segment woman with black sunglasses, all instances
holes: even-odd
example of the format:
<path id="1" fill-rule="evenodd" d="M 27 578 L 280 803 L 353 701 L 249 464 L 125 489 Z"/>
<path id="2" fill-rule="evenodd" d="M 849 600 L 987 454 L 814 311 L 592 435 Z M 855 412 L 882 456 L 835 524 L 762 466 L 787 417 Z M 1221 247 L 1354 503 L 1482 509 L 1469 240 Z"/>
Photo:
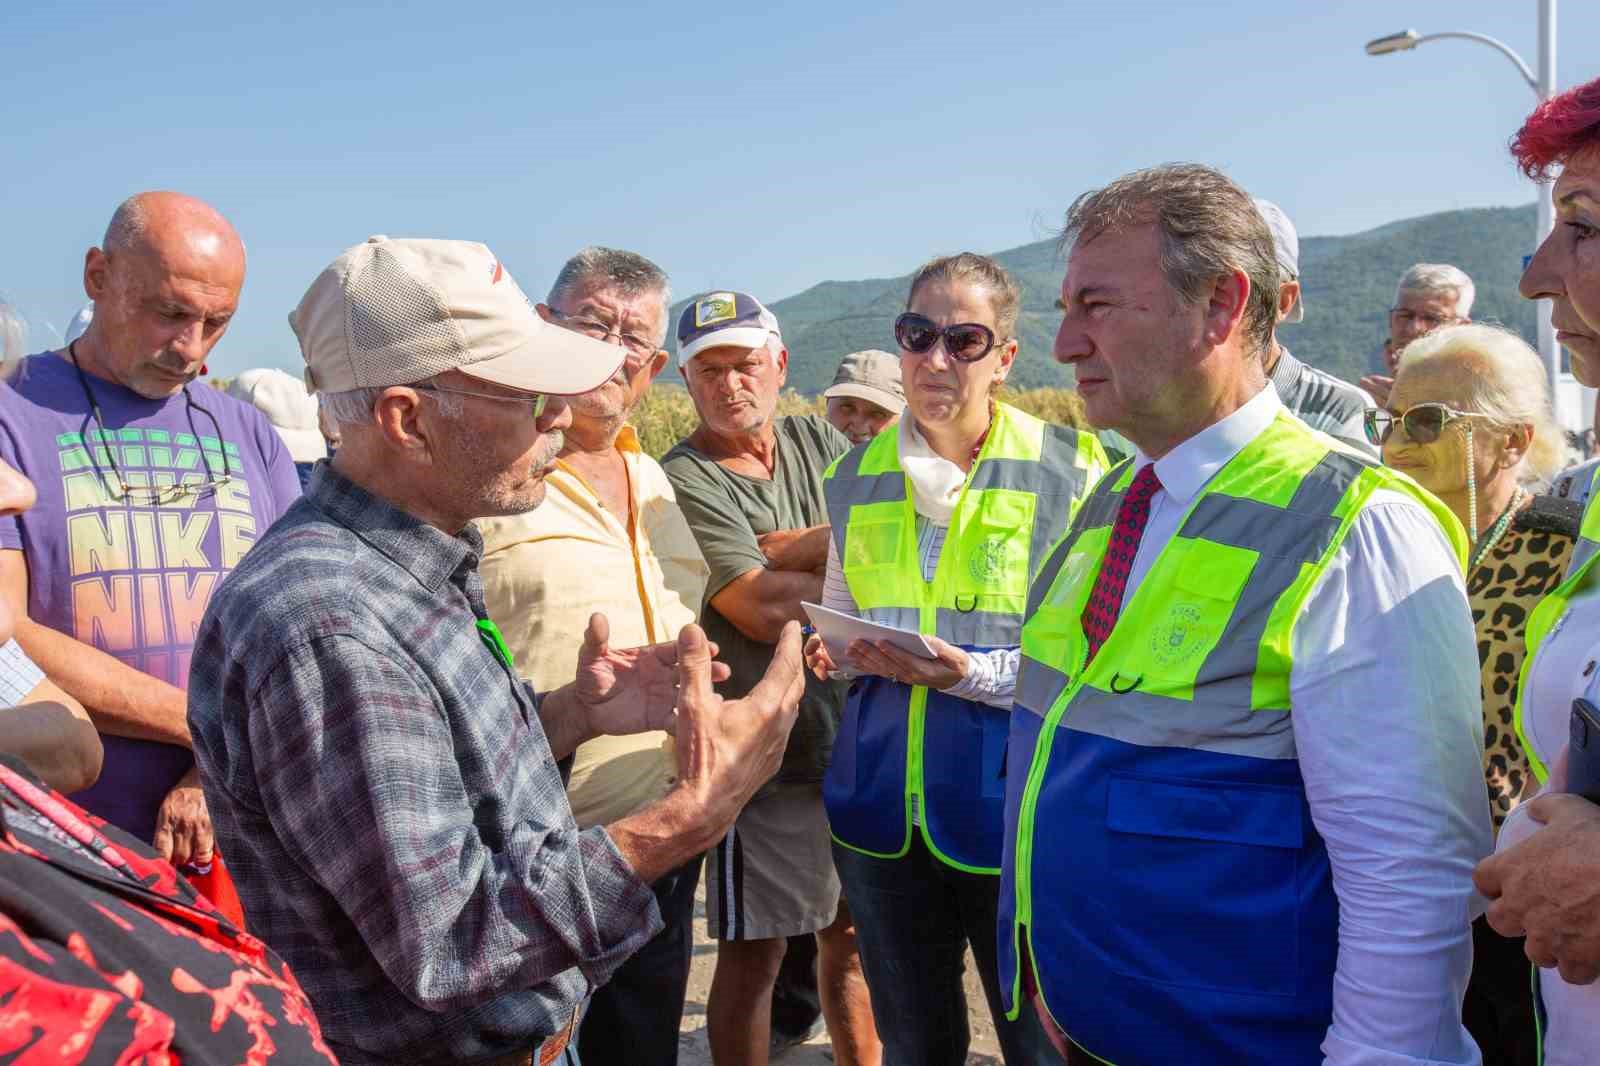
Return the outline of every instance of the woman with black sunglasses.
<path id="1" fill-rule="evenodd" d="M 1036 419 L 995 400 L 1016 358 L 1020 290 L 995 260 L 969 253 L 933 261 L 917 272 L 895 327 L 908 415 L 838 461 L 824 483 L 832 528 L 823 606 L 921 634 L 935 657 L 917 658 L 886 642 L 856 641 L 831 649 L 814 635 L 807 645 L 808 664 L 820 676 L 854 676 L 824 789 L 840 879 L 851 913 L 887 1064 L 964 1064 L 970 1036 L 961 977 L 965 949 L 972 947 L 1005 1059 L 1014 1065 L 1056 1061 L 1048 1039 L 1032 1011 L 1008 1022 L 1001 1007 L 995 954 L 1009 711 L 1019 660 L 1018 641 L 1030 578 L 1108 462 L 1093 435 Z"/>
<path id="2" fill-rule="evenodd" d="M 1526 628 L 1535 604 L 1556 585 L 1576 539 L 1580 509 L 1575 502 L 1535 495 L 1562 464 L 1565 442 L 1552 416 L 1543 363 L 1525 342 L 1505 329 L 1477 324 L 1443 328 L 1418 339 L 1403 349 L 1387 409 L 1367 412 L 1368 438 L 1382 447 L 1384 463 L 1411 476 L 1445 502 L 1468 530 L 1473 543 L 1466 582 L 1477 637 L 1485 730 L 1484 775 L 1495 830 L 1537 785 L 1514 722 L 1517 677 L 1527 651 Z M 1474 965 L 1463 1009 L 1463 1020 L 1489 1062 L 1532 1063 L 1537 1040 L 1533 1003 L 1521 941 L 1498 936 L 1481 917 L 1474 925 Z"/>

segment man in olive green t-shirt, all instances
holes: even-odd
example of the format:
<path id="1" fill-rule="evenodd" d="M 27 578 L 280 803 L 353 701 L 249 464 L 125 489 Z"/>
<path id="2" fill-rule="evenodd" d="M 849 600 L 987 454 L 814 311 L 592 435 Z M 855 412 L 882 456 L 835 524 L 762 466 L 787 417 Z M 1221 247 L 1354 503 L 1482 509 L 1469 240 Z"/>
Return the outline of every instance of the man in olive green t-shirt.
<path id="1" fill-rule="evenodd" d="M 846 438 L 819 416 L 774 418 L 788 360 L 775 317 L 749 294 L 725 291 L 704 294 L 684 308 L 678 326 L 678 360 L 701 424 L 661 460 L 711 572 L 701 622 L 732 674 L 719 690 L 728 698 L 749 688 L 766 671 L 781 627 L 791 618 L 805 621 L 801 600 L 819 600 L 829 540 L 821 475 L 850 445 Z M 763 1064 L 768 1060 L 772 989 L 790 936 L 817 933 L 819 984 L 847 990 L 823 1007 L 840 1066 L 876 1057 L 877 1041 L 847 912 L 841 905 L 820 789 L 843 704 L 843 684 L 809 679 L 780 772 L 749 804 L 712 856 L 707 873 L 707 924 L 720 946 L 708 1005 L 708 1033 L 715 1061 Z"/>

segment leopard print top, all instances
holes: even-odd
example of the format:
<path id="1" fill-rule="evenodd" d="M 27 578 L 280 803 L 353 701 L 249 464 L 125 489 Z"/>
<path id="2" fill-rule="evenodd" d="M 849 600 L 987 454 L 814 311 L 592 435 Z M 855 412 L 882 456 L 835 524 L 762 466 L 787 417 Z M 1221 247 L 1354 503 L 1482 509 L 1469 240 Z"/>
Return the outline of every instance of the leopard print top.
<path id="1" fill-rule="evenodd" d="M 1523 513 L 1468 578 L 1468 594 L 1477 640 L 1485 730 L 1484 770 L 1494 827 L 1497 833 L 1506 816 L 1537 786 L 1513 723 L 1519 677 L 1526 651 L 1525 632 L 1528 617 L 1539 600 L 1558 585 L 1576 533 L 1529 527 Z"/>

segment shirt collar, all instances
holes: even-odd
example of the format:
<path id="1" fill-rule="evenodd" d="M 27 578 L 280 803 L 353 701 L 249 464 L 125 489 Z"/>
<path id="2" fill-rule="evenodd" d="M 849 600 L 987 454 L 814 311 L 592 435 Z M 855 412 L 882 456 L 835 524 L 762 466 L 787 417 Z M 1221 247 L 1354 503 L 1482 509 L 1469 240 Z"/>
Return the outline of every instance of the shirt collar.
<path id="1" fill-rule="evenodd" d="M 643 451 L 635 428 L 630 423 L 624 423 L 615 439 L 615 447 L 624 454 L 632 453 L 637 455 Z"/>
<path id="2" fill-rule="evenodd" d="M 1279 345 L 1279 358 L 1268 376 L 1270 383 L 1281 396 L 1292 396 L 1299 383 L 1305 365 L 1293 356 L 1287 348 Z"/>
<path id="3" fill-rule="evenodd" d="M 1178 503 L 1187 504 L 1219 470 L 1271 424 L 1283 406 L 1275 388 L 1269 384 L 1234 412 L 1184 441 L 1154 463 L 1157 475 L 1166 494 Z M 1136 452 L 1135 471 L 1152 461 L 1141 452 Z"/>
<path id="4" fill-rule="evenodd" d="M 371 493 L 333 469 L 328 459 L 317 462 L 305 492 L 308 500 L 336 522 L 349 528 L 356 536 L 411 575 L 428 591 L 435 591 L 464 566 L 473 569 L 482 553 L 483 540 L 477 528 L 470 523 L 454 537 Z"/>

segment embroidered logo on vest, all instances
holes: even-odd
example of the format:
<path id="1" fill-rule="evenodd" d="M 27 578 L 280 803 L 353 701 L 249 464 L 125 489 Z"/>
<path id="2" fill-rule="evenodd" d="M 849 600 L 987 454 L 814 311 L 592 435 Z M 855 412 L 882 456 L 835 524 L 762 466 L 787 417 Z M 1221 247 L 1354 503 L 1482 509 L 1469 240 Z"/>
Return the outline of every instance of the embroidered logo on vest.
<path id="1" fill-rule="evenodd" d="M 1196 604 L 1179 603 L 1171 606 L 1164 621 L 1153 630 L 1149 642 L 1150 651 L 1155 662 L 1162 666 L 1173 666 L 1190 659 L 1211 643 L 1212 627 L 1202 624 L 1203 612 Z"/>
<path id="2" fill-rule="evenodd" d="M 994 585 L 999 583 L 1006 569 L 1010 547 L 1007 537 L 997 534 L 985 538 L 976 548 L 968 561 L 969 573 L 974 580 L 984 585 Z"/>

